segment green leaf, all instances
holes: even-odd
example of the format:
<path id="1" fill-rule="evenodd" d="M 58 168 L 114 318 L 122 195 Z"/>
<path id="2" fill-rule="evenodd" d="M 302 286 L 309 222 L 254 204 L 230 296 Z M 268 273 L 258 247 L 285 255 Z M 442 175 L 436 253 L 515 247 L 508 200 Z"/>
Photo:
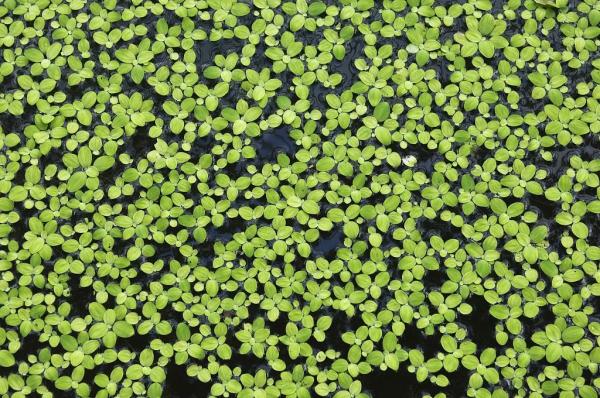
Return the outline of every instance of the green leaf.
<path id="1" fill-rule="evenodd" d="M 133 326 L 128 323 L 124 321 L 117 321 L 113 326 L 113 330 L 115 334 L 119 337 L 124 338 L 128 338 L 133 336 L 134 334 L 134 330 Z"/>
<path id="2" fill-rule="evenodd" d="M 55 385 L 57 389 L 65 391 L 71 389 L 72 387 L 72 381 L 70 377 L 66 376 L 62 376 L 55 380 Z"/>
<path id="3" fill-rule="evenodd" d="M 550 363 L 554 363 L 559 360 L 562 355 L 562 349 L 559 343 L 551 342 L 546 348 L 546 360 Z"/>
<path id="4" fill-rule="evenodd" d="M 311 2 L 308 8 L 308 15 L 312 17 L 314 17 L 318 16 L 324 12 L 326 12 L 325 11 L 327 7 L 324 3 L 320 1 L 315 1 L 317 2 Z"/>
<path id="5" fill-rule="evenodd" d="M 566 226 L 571 224 L 573 220 L 573 218 L 571 214 L 564 212 L 560 212 L 555 218 L 555 219 L 558 224 Z"/>
<path id="6" fill-rule="evenodd" d="M 503 305 L 493 305 L 490 309 L 490 314 L 496 318 L 496 319 L 503 320 L 508 318 L 510 312 L 509 311 L 508 307 L 507 307 Z"/>
<path id="7" fill-rule="evenodd" d="M 210 351 L 215 350 L 218 346 L 219 344 L 217 339 L 213 337 L 208 337 L 201 342 L 201 348 L 205 350 Z"/>
<path id="8" fill-rule="evenodd" d="M 67 189 L 71 192 L 76 192 L 81 190 L 85 184 L 86 182 L 87 177 L 85 173 L 81 171 L 78 171 L 73 174 L 69 179 L 67 185 Z"/>
<path id="9" fill-rule="evenodd" d="M 386 146 L 390 145 L 392 141 L 392 137 L 390 133 L 387 129 L 381 127 L 377 127 L 375 131 L 376 138 L 377 138 L 379 142 L 385 146 Z"/>
<path id="10" fill-rule="evenodd" d="M 539 72 L 533 72 L 528 75 L 528 78 L 535 86 L 540 87 L 544 87 L 547 83 L 547 79 L 544 75 Z"/>
<path id="11" fill-rule="evenodd" d="M 578 238 L 582 239 L 586 239 L 588 236 L 588 229 L 587 225 L 581 222 L 576 222 L 578 223 L 573 224 L 572 228 L 571 228 L 574 235 Z"/>
<path id="12" fill-rule="evenodd" d="M 525 259 L 529 264 L 533 264 L 537 261 L 538 257 L 538 253 L 537 249 L 531 246 L 526 246 L 523 251 L 523 255 Z"/>
<path id="13" fill-rule="evenodd" d="M 389 117 L 390 113 L 390 105 L 386 102 L 380 102 L 375 108 L 373 114 L 373 115 L 377 120 L 378 122 L 382 122 L 386 120 Z"/>
<path id="14" fill-rule="evenodd" d="M 301 29 L 304 25 L 305 20 L 304 16 L 300 14 L 296 14 L 291 18 L 290 23 L 290 30 L 291 32 L 295 32 Z"/>
<path id="15" fill-rule="evenodd" d="M 128 49 L 118 49 L 115 53 L 116 58 L 122 62 L 129 64 L 133 64 L 133 63 L 136 59 L 136 58 L 133 52 Z"/>
<path id="16" fill-rule="evenodd" d="M 495 50 L 494 44 L 490 41 L 484 40 L 479 43 L 479 50 L 482 55 L 487 58 L 491 58 L 494 56 Z"/>
<path id="17" fill-rule="evenodd" d="M 77 119 L 82 125 L 86 126 L 90 126 L 92 122 L 92 115 L 90 111 L 86 109 L 77 112 Z"/>
<path id="18" fill-rule="evenodd" d="M 15 363 L 15 359 L 13 355 L 13 354 L 6 350 L 0 350 L 0 367 L 10 367 L 14 365 Z"/>
<path id="19" fill-rule="evenodd" d="M 328 396 L 330 392 L 329 389 L 328 385 L 325 383 L 319 383 L 321 384 L 317 384 L 314 389 L 317 395 L 320 396 L 324 397 Z"/>
<path id="20" fill-rule="evenodd" d="M 78 347 L 78 343 L 76 339 L 70 335 L 62 335 L 60 338 L 60 342 L 62 346 L 66 351 L 71 352 L 75 351 Z"/>
<path id="21" fill-rule="evenodd" d="M 151 51 L 141 51 L 137 56 L 137 60 L 139 64 L 145 64 L 152 60 L 154 56 L 154 53 Z"/>
<path id="22" fill-rule="evenodd" d="M 545 327 L 545 331 L 546 335 L 551 341 L 558 342 L 561 337 L 561 332 L 557 325 L 551 324 L 550 324 Z"/>
<path id="23" fill-rule="evenodd" d="M 44 59 L 44 55 L 39 49 L 35 48 L 29 48 L 25 49 L 24 54 L 27 59 L 32 62 L 40 62 Z"/>
<path id="24" fill-rule="evenodd" d="M 131 73 L 132 80 L 137 84 L 140 84 L 143 80 L 145 75 L 144 70 L 141 66 L 137 65 L 132 68 Z"/>
<path id="25" fill-rule="evenodd" d="M 101 156 L 94 161 L 94 165 L 100 172 L 105 171 L 109 169 L 113 166 L 115 162 L 114 157 L 110 156 Z"/>
<path id="26" fill-rule="evenodd" d="M 583 337 L 585 333 L 584 329 L 578 326 L 570 326 L 568 327 L 562 331 L 562 340 L 565 342 L 570 344 L 578 342 Z"/>

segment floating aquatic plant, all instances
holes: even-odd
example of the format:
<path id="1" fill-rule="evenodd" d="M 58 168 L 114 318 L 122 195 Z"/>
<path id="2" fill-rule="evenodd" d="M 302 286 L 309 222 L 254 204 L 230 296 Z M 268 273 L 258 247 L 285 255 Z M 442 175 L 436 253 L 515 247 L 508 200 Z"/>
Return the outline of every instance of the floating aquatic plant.
<path id="1" fill-rule="evenodd" d="M 598 397 L 600 352 L 600 177 L 600 59 L 600 2 L 593 0 L 466 0 L 344 0 L 340 1 L 224 0 L 97 1 L 7 0 L 0 2 L 0 396 L 161 397 L 177 396 L 261 398 L 294 397 L 364 398 L 397 395 L 427 397 Z"/>

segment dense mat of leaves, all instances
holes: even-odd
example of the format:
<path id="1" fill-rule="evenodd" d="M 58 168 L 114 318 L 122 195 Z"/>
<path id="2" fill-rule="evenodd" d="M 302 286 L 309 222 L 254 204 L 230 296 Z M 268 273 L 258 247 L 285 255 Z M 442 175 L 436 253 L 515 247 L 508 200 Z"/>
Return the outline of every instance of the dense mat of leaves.
<path id="1" fill-rule="evenodd" d="M 600 202 L 599 198 L 600 142 L 600 2 L 596 0 L 467 0 L 315 0 L 2 0 L 0 12 L 0 396 L 158 397 L 163 396 L 267 398 L 422 396 L 597 398 L 600 355 Z"/>

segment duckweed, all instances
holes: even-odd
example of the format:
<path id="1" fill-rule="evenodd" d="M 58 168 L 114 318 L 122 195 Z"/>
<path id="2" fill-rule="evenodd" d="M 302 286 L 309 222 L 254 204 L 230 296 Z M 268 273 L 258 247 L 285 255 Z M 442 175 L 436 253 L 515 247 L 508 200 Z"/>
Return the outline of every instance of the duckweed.
<path id="1" fill-rule="evenodd" d="M 547 396 L 597 398 L 600 387 L 600 178 L 600 2 L 595 0 L 467 0 L 456 2 L 441 0 L 3 0 L 0 9 L 0 397 L 119 397 L 360 398 L 388 396 L 506 398 Z"/>

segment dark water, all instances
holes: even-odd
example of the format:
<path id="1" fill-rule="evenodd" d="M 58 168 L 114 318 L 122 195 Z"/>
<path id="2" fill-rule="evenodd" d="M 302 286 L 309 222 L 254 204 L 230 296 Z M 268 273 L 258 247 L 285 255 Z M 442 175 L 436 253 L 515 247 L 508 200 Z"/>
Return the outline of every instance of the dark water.
<path id="1" fill-rule="evenodd" d="M 277 156 L 281 153 L 287 155 L 290 159 L 295 155 L 296 149 L 296 144 L 289 134 L 290 127 L 282 126 L 269 131 L 264 132 L 261 136 L 254 140 L 253 145 L 257 152 L 257 157 L 259 161 L 266 163 L 277 163 Z"/>
<path id="2" fill-rule="evenodd" d="M 168 366 L 166 370 L 167 377 L 165 383 L 164 383 L 163 396 L 177 398 L 205 398 L 209 396 L 210 390 L 210 385 L 206 383 L 203 383 L 196 379 L 192 378 L 186 374 L 186 365 L 176 365 L 173 360 Z"/>

